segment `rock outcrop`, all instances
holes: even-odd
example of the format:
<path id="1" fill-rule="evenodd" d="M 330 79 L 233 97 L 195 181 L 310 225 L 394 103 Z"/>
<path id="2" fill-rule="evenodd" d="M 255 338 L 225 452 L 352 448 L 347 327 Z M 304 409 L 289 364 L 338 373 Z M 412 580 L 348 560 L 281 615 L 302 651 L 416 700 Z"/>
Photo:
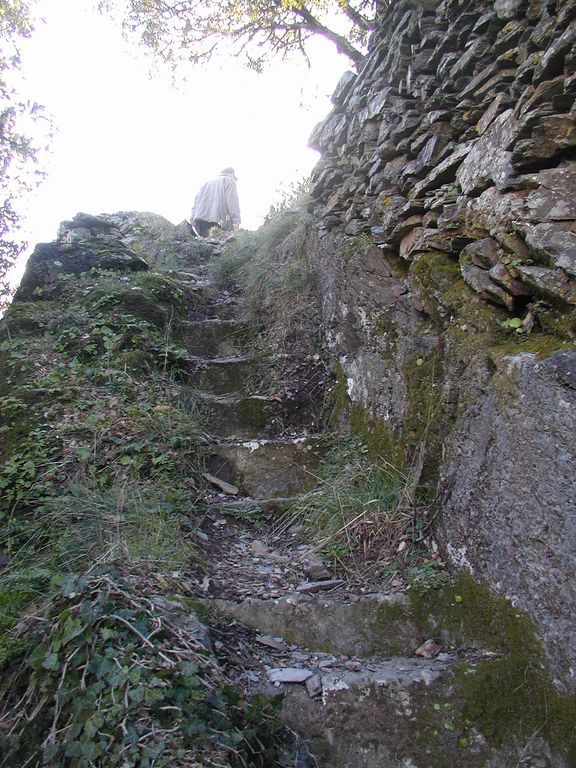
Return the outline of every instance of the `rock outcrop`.
<path id="1" fill-rule="evenodd" d="M 559 688 L 576 689 L 576 648 L 572 631 L 576 618 L 573 564 L 576 553 L 576 462 L 574 438 L 576 431 L 576 230 L 575 97 L 576 5 L 571 1 L 507 0 L 434 3 L 402 0 L 391 4 L 373 38 L 365 64 L 359 74 L 346 73 L 333 95 L 334 110 L 314 131 L 310 143 L 323 154 L 313 174 L 311 209 L 319 221 L 311 240 L 319 270 L 328 343 L 338 365 L 341 388 L 349 397 L 353 428 L 371 433 L 374 448 L 439 492 L 440 507 L 435 530 L 451 563 L 490 583 L 536 621 L 551 671 Z"/>

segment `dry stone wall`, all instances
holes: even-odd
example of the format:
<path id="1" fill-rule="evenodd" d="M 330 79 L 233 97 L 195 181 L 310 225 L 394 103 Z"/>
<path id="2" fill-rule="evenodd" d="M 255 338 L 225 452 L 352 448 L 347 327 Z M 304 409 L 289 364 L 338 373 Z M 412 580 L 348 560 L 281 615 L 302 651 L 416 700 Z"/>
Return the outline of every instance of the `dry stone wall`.
<path id="1" fill-rule="evenodd" d="M 397 1 L 386 10 L 361 72 L 344 74 L 333 96 L 334 109 L 314 131 L 310 142 L 322 155 L 312 177 L 312 209 L 319 225 L 309 241 L 318 265 L 327 338 L 350 399 L 353 426 L 370 432 L 373 444 L 438 490 L 441 503 L 436 532 L 451 563 L 487 581 L 533 617 L 546 650 L 549 667 L 559 687 L 576 689 L 576 590 L 572 573 L 576 548 L 576 142 L 576 4 L 573 0 Z"/>

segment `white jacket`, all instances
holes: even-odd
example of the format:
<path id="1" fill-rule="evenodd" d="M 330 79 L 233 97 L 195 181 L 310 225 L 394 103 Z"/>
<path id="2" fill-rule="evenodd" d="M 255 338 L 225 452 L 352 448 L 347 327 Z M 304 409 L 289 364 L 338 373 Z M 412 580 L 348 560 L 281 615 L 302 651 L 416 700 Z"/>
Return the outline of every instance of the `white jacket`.
<path id="1" fill-rule="evenodd" d="M 224 224 L 227 220 L 238 226 L 241 220 L 239 202 L 235 177 L 231 175 L 221 173 L 218 177 L 205 183 L 200 189 L 196 197 L 192 211 L 192 222 L 196 219 Z"/>

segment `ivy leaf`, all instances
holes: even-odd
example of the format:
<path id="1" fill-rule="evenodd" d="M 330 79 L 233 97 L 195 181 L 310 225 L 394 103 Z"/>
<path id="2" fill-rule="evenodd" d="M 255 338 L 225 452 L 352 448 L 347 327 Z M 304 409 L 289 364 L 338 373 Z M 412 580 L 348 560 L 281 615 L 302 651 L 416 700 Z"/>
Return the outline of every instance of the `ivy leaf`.
<path id="1" fill-rule="evenodd" d="M 522 326 L 522 319 L 518 317 L 512 317 L 502 322 L 502 326 L 512 329 L 516 329 Z"/>
<path id="2" fill-rule="evenodd" d="M 58 654 L 53 652 L 48 654 L 45 658 L 42 663 L 42 668 L 49 670 L 55 670 L 59 668 L 60 664 Z"/>

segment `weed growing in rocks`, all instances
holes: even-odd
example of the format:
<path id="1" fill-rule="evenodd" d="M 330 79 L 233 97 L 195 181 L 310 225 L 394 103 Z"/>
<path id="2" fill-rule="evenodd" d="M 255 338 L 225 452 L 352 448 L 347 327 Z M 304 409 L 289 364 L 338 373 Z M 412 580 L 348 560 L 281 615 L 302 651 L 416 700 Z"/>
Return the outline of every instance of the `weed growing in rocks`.
<path id="1" fill-rule="evenodd" d="M 411 493 L 409 478 L 384 460 L 368 456 L 367 449 L 358 438 L 348 437 L 339 440 L 327 455 L 319 471 L 319 486 L 296 502 L 283 518 L 282 525 L 290 525 L 296 522 L 303 523 L 309 531 L 318 550 L 341 565 L 354 562 L 356 566 L 365 566 L 369 570 L 382 570 L 386 561 L 393 561 L 399 551 L 405 552 L 403 560 L 407 562 L 415 554 L 412 545 L 416 533 L 421 527 L 427 509 Z"/>

